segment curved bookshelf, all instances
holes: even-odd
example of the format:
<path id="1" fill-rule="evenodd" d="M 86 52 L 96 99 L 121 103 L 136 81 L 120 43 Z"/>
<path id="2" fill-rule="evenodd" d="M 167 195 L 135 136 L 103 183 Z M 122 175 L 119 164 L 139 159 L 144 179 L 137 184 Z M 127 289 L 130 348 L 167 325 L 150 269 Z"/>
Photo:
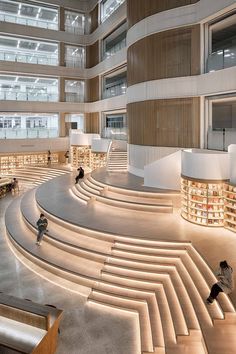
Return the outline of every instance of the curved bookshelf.
<path id="1" fill-rule="evenodd" d="M 201 225 L 215 227 L 224 226 L 224 198 L 223 191 L 224 181 L 197 180 L 182 176 L 181 181 L 181 192 L 182 196 L 181 209 L 181 216 L 187 220 L 194 223 Z M 236 198 L 235 200 L 235 207 L 236 205 Z"/>

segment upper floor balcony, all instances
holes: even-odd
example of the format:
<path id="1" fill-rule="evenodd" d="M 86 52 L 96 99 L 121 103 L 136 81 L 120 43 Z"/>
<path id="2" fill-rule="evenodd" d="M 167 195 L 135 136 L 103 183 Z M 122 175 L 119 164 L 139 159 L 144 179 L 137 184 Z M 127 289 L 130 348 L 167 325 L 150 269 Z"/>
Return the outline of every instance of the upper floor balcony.
<path id="1" fill-rule="evenodd" d="M 44 28 L 54 30 L 58 30 L 58 12 L 57 8 L 46 6 L 42 6 L 41 4 L 37 4 L 25 2 L 20 2 L 12 0 L 0 0 L 0 21 L 9 22 L 29 26 Z"/>

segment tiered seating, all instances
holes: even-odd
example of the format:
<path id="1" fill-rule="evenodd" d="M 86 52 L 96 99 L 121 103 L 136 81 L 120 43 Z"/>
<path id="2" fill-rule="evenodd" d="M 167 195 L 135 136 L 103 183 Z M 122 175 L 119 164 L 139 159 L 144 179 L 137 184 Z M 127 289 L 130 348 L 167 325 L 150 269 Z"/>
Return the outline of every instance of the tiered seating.
<path id="1" fill-rule="evenodd" d="M 144 211 L 154 212 L 171 213 L 173 212 L 173 202 L 170 195 L 169 198 L 163 198 L 162 194 L 156 193 L 133 191 L 125 190 L 120 188 L 108 186 L 99 182 L 95 181 L 91 176 L 86 177 L 80 183 L 76 185 L 71 188 L 72 193 L 82 200 L 86 202 L 96 201 L 115 207 Z"/>
<path id="2" fill-rule="evenodd" d="M 49 180 L 58 176 L 60 176 L 66 173 L 70 173 L 69 171 L 58 169 L 42 167 L 34 166 L 27 166 L 29 167 L 22 168 L 18 168 L 14 170 L 9 171 L 7 175 L 4 177 L 8 178 L 12 178 L 15 177 L 20 180 L 20 184 L 24 183 L 24 185 L 33 186 L 37 186 Z"/>
<path id="3" fill-rule="evenodd" d="M 41 197 L 42 187 L 37 190 L 31 190 L 11 204 L 6 212 L 6 221 L 7 231 L 11 241 L 27 258 L 31 259 L 44 269 L 71 282 L 78 284 L 77 291 L 88 295 L 88 302 L 90 306 L 109 307 L 111 311 L 121 310 L 137 316 L 140 330 L 140 349 L 143 353 L 174 354 L 201 354 L 205 353 L 223 354 L 211 338 L 224 341 L 224 333 L 221 327 L 222 322 L 231 328 L 236 324 L 235 310 L 229 299 L 225 294 L 221 294 L 218 301 L 209 307 L 205 302 L 211 286 L 216 280 L 207 264 L 190 242 L 180 242 L 162 241 L 138 237 L 133 234 L 129 236 L 100 230 L 90 229 L 89 225 L 80 225 L 77 220 L 72 218 L 76 202 L 80 213 L 84 214 L 86 220 L 90 205 L 82 207 L 69 192 L 69 186 L 65 187 L 65 178 L 62 176 L 63 194 L 59 188 L 59 179 L 54 183 L 50 183 L 50 193 L 49 197 L 44 193 Z M 49 229 L 40 248 L 35 245 L 36 229 L 35 223 L 42 209 L 49 220 Z M 54 193 L 54 188 L 61 196 L 58 213 L 51 210 L 50 196 Z M 101 185 L 89 178 L 87 186 L 95 185 L 94 189 L 100 192 Z M 66 208 L 66 215 L 70 215 L 71 219 L 62 219 L 61 208 Z M 138 193 L 127 191 L 133 200 L 138 201 Z M 118 189 L 110 191 L 123 198 L 122 193 Z M 132 218 L 133 212 L 128 207 L 126 211 Z M 148 198 L 144 193 L 140 193 L 140 199 Z M 63 195 L 68 187 L 68 193 Z M 13 218 L 18 223 L 13 223 Z M 152 194 L 149 198 L 154 199 Z"/>

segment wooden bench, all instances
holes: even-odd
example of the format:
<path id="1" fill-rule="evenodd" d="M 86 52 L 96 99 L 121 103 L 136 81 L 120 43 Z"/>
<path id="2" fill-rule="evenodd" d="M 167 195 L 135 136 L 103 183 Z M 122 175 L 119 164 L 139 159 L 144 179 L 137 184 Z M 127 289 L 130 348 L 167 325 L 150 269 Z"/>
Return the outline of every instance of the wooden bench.
<path id="1" fill-rule="evenodd" d="M 62 311 L 52 306 L 39 304 L 26 300 L 7 295 L 0 293 L 0 353 L 9 354 L 17 353 L 34 354 L 51 354 L 55 353 L 57 344 L 58 329 L 62 314 Z"/>

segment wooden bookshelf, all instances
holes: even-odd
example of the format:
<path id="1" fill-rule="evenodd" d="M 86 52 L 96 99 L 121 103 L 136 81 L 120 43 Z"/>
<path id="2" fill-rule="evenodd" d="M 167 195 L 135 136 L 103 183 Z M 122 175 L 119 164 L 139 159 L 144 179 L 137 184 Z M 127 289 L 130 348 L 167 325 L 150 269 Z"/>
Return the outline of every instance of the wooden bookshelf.
<path id="1" fill-rule="evenodd" d="M 70 155 L 71 153 L 71 163 L 73 167 L 77 168 L 80 166 L 89 168 L 93 170 L 97 168 L 106 166 L 107 158 L 107 153 L 99 152 L 92 152 L 91 150 L 91 146 L 79 146 L 73 145 L 75 146 L 71 146 Z"/>
<path id="2" fill-rule="evenodd" d="M 228 183 L 224 184 L 224 188 L 223 192 L 224 196 L 224 227 L 234 232 L 236 232 L 236 186 Z"/>
<path id="3" fill-rule="evenodd" d="M 182 217 L 191 222 L 201 225 L 215 227 L 224 226 L 224 202 L 223 189 L 224 181 L 214 181 L 214 182 L 199 180 L 199 181 L 186 178 L 187 177 L 182 177 L 181 182 L 181 192 L 182 196 L 181 209 L 181 213 Z"/>
<path id="4" fill-rule="evenodd" d="M 38 165 L 43 166 L 47 166 L 48 161 L 47 160 L 47 156 L 48 158 L 47 152 L 39 152 L 37 153 L 31 153 L 19 154 L 15 153 L 6 155 L 2 154 L 0 154 L 0 173 L 2 174 L 6 174 L 10 171 L 15 169 L 27 166 Z M 53 164 L 58 163 L 59 159 L 59 153 L 51 153 L 51 163 Z"/>

